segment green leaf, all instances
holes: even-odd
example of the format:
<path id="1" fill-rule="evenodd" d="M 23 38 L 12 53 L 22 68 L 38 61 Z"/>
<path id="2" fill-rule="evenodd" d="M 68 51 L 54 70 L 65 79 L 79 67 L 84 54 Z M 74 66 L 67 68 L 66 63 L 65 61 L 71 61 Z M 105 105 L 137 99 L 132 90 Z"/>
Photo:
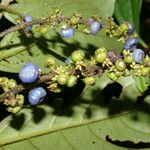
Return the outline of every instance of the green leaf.
<path id="1" fill-rule="evenodd" d="M 134 76 L 133 74 L 133 76 L 135 80 L 136 85 L 138 89 L 141 93 L 143 93 L 147 90 L 149 85 L 150 85 L 150 78 L 148 77 L 138 76 Z"/>
<path id="2" fill-rule="evenodd" d="M 21 67 L 25 62 L 30 61 L 35 63 L 42 69 L 43 73 L 50 71 L 45 66 L 45 61 L 49 56 L 53 56 L 56 58 L 57 64 L 63 64 L 66 57 L 70 56 L 73 51 L 77 49 L 81 49 L 87 52 L 92 54 L 95 49 L 104 46 L 109 50 L 113 50 L 120 51 L 122 50 L 123 45 L 114 38 L 110 38 L 105 35 L 103 29 L 97 36 L 89 35 L 84 35 L 86 34 L 76 32 L 74 37 L 70 39 L 62 39 L 59 34 L 59 33 L 53 30 L 49 26 L 49 30 L 45 36 L 38 37 L 36 33 L 35 36 L 30 38 L 25 37 L 24 33 L 15 32 L 10 34 L 3 38 L 0 44 L 0 70 L 8 72 L 18 72 Z M 23 1 L 18 1 L 19 3 L 10 6 L 14 8 L 18 11 L 22 13 L 31 15 L 36 18 L 46 17 L 49 13 L 52 8 L 56 6 L 61 9 L 63 13 L 67 16 L 71 15 L 74 12 L 78 10 L 80 12 L 86 17 L 90 17 L 93 14 L 97 14 L 106 18 L 112 15 L 114 10 L 115 0 L 107 0 L 109 1 L 102 0 L 96 1 L 98 0 L 92 1 L 88 0 L 84 5 L 81 5 L 80 1 L 74 2 L 69 0 L 61 1 L 56 2 L 48 0 L 43 2 L 39 0 L 40 1 L 32 1 L 32 3 L 28 1 L 27 2 Z M 11 20 L 15 20 L 14 15 L 6 13 L 5 17 Z M 32 5 L 32 7 L 28 6 Z"/>
<path id="3" fill-rule="evenodd" d="M 137 33 L 139 33 L 139 18 L 141 9 L 142 1 L 143 0 L 117 0 L 116 3 L 116 5 L 114 13 L 116 18 L 119 22 L 120 23 L 125 22 L 123 21 L 128 21 L 134 24 L 135 26 L 135 30 L 136 28 Z"/>
<path id="4" fill-rule="evenodd" d="M 122 91 L 118 99 L 112 96 L 109 105 L 105 102 L 109 99 L 105 99 L 108 94 L 107 88 L 114 86 L 106 76 L 107 75 L 103 75 L 96 83 L 93 87 L 85 87 L 85 88 L 81 95 L 80 95 L 73 100 L 73 96 L 67 98 L 73 104 L 63 107 L 61 105 L 63 101 L 62 99 L 57 99 L 49 106 L 45 105 L 39 106 L 35 108 L 22 110 L 17 116 L 10 116 L 2 121 L 0 124 L 0 144 L 2 149 L 6 149 L 10 150 L 19 148 L 20 146 L 24 149 L 39 149 L 48 150 L 49 148 L 54 149 L 74 149 L 109 149 L 113 150 L 120 149 L 126 149 L 121 147 L 112 141 L 117 141 L 121 142 L 130 141 L 134 144 L 141 142 L 148 143 L 150 140 L 149 112 L 150 102 L 145 101 L 143 104 L 138 107 L 134 108 L 136 97 L 141 95 L 135 85 L 135 80 L 130 77 L 120 78 L 115 85 L 122 86 Z"/>

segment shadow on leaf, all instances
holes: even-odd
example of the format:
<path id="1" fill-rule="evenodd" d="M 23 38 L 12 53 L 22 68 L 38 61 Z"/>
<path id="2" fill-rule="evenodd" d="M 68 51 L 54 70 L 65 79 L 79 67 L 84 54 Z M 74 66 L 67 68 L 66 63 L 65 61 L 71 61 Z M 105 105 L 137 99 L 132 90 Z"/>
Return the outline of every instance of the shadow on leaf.
<path id="1" fill-rule="evenodd" d="M 18 114 L 16 115 L 14 114 L 13 113 L 12 118 L 10 122 L 10 126 L 15 129 L 18 130 L 20 130 L 24 124 L 25 122 L 25 114 L 21 113 L 22 114 Z"/>

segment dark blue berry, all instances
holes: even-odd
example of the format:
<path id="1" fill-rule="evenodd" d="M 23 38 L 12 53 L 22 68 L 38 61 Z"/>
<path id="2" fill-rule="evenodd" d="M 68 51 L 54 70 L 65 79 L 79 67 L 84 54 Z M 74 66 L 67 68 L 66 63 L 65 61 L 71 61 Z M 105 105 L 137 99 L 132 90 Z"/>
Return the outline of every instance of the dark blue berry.
<path id="1" fill-rule="evenodd" d="M 133 33 L 135 29 L 133 24 L 129 23 L 127 23 L 128 27 L 128 29 L 127 33 L 129 36 Z"/>
<path id="2" fill-rule="evenodd" d="M 41 101 L 42 103 L 42 101 L 46 95 L 46 91 L 41 87 L 37 87 L 39 88 L 36 88 L 30 91 L 28 96 L 30 104 L 32 105 L 36 105 L 40 103 Z"/>
<path id="3" fill-rule="evenodd" d="M 26 15 L 28 16 L 24 16 L 26 17 L 24 18 L 26 22 L 30 22 L 34 20 L 33 19 L 32 16 Z M 32 26 L 30 25 L 26 27 L 26 30 L 30 31 L 32 28 Z"/>
<path id="4" fill-rule="evenodd" d="M 23 68 L 20 69 L 19 76 L 20 80 L 25 83 L 31 83 L 35 81 L 38 77 L 39 75 L 39 71 L 38 67 L 34 64 L 30 62 L 28 63 L 27 63 L 21 67 Z"/>
<path id="5" fill-rule="evenodd" d="M 132 51 L 135 49 L 138 44 L 138 42 L 137 38 L 129 38 L 125 41 L 124 48 L 124 49 Z"/>
<path id="6" fill-rule="evenodd" d="M 144 61 L 145 54 L 143 50 L 139 49 L 135 49 L 132 54 L 133 58 L 133 59 L 136 63 L 140 63 Z"/>
<path id="7" fill-rule="evenodd" d="M 100 28 L 100 23 L 95 21 L 91 24 L 90 29 L 92 34 L 95 35 L 97 34 Z"/>
<path id="8" fill-rule="evenodd" d="M 70 56 L 66 58 L 65 63 L 66 64 L 68 65 L 72 63 L 73 62 L 71 58 L 71 56 Z"/>
<path id="9" fill-rule="evenodd" d="M 62 37 L 67 38 L 71 38 L 74 34 L 74 30 L 72 28 L 69 28 L 65 29 L 61 29 L 61 32 L 60 33 Z"/>

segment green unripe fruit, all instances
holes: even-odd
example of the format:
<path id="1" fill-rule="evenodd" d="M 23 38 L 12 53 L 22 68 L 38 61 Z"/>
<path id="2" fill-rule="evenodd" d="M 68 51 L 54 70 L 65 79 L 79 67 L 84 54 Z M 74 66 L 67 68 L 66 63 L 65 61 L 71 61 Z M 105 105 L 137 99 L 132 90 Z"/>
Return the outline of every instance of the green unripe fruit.
<path id="1" fill-rule="evenodd" d="M 84 52 L 80 50 L 78 50 L 74 51 L 71 55 L 71 58 L 73 62 L 82 61 L 84 59 L 85 55 L 85 53 Z"/>
<path id="2" fill-rule="evenodd" d="M 17 84 L 15 80 L 14 79 L 10 79 L 8 82 L 8 85 L 10 89 L 14 89 L 15 88 Z"/>
<path id="3" fill-rule="evenodd" d="M 59 89 L 58 83 L 53 83 L 49 85 L 48 88 L 49 90 L 55 93 L 60 93 L 62 89 L 60 87 Z"/>
<path id="4" fill-rule="evenodd" d="M 102 49 L 97 49 L 95 52 L 95 60 L 99 63 L 105 62 L 103 61 L 105 60 L 107 56 L 107 52 L 105 48 L 100 48 Z"/>
<path id="5" fill-rule="evenodd" d="M 141 72 L 142 76 L 146 76 L 150 75 L 150 68 L 146 67 L 143 67 L 141 70 Z"/>
<path id="6" fill-rule="evenodd" d="M 54 58 L 52 57 L 48 57 L 45 63 L 46 66 L 49 67 L 56 65 L 54 64 L 56 63 Z"/>
<path id="7" fill-rule="evenodd" d="M 14 107 L 9 107 L 7 108 L 8 112 L 11 112 L 15 114 L 16 113 L 20 111 L 22 107 L 21 106 L 18 106 Z"/>
<path id="8" fill-rule="evenodd" d="M 122 76 L 124 72 L 116 71 L 115 72 L 115 73 L 117 77 L 121 77 Z"/>
<path id="9" fill-rule="evenodd" d="M 126 32 L 128 29 L 128 24 L 126 23 L 124 23 L 119 26 L 121 31 L 122 32 Z"/>
<path id="10" fill-rule="evenodd" d="M 57 78 L 57 82 L 62 85 L 66 84 L 68 82 L 69 78 L 69 77 L 68 73 L 60 73 Z"/>
<path id="11" fill-rule="evenodd" d="M 48 29 L 49 31 L 48 26 L 41 26 L 40 29 L 41 34 L 45 35 L 48 31 Z"/>
<path id="12" fill-rule="evenodd" d="M 133 62 L 133 60 L 132 56 L 126 56 L 125 58 L 124 56 L 124 61 L 129 64 Z"/>
<path id="13" fill-rule="evenodd" d="M 114 72 L 108 72 L 107 75 L 108 78 L 114 81 L 116 81 L 118 78 Z"/>
<path id="14" fill-rule="evenodd" d="M 7 86 L 9 86 L 7 84 L 9 80 L 9 79 L 5 77 L 1 77 L 0 80 L 0 85 L 4 86 L 2 85 Z"/>
<path id="15" fill-rule="evenodd" d="M 74 18 L 71 18 L 70 22 L 73 26 L 74 25 L 78 24 L 79 20 L 79 18 L 72 17 Z"/>
<path id="16" fill-rule="evenodd" d="M 95 78 L 93 77 L 87 77 L 83 79 L 83 82 L 87 85 L 93 85 L 91 86 L 95 85 Z"/>
<path id="17" fill-rule="evenodd" d="M 16 97 L 18 105 L 21 106 L 24 104 L 24 96 L 22 95 L 18 95 L 18 93 Z"/>
<path id="18" fill-rule="evenodd" d="M 145 66 L 150 67 L 150 57 L 148 55 L 144 58 L 144 62 Z"/>
<path id="19" fill-rule="evenodd" d="M 119 71 L 124 71 L 126 68 L 126 64 L 124 60 L 120 59 L 119 59 L 115 61 L 115 68 Z"/>
<path id="20" fill-rule="evenodd" d="M 67 86 L 70 87 L 72 87 L 76 85 L 77 81 L 77 77 L 76 77 L 72 75 L 69 77 L 68 83 L 67 81 Z"/>
<path id="21" fill-rule="evenodd" d="M 129 76 L 130 75 L 130 71 L 127 69 L 125 69 L 124 74 L 124 76 Z"/>
<path id="22" fill-rule="evenodd" d="M 17 107 L 13 107 L 11 111 L 13 114 L 14 112 L 14 114 L 19 112 L 20 111 L 22 107 L 20 106 L 15 106 Z"/>

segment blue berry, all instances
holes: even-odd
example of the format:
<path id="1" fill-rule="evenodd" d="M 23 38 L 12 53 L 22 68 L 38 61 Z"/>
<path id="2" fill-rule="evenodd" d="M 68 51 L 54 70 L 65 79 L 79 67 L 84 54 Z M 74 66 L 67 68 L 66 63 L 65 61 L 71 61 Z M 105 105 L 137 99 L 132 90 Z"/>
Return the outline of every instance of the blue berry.
<path id="1" fill-rule="evenodd" d="M 26 17 L 24 18 L 26 22 L 30 22 L 34 20 L 33 19 L 32 16 L 26 15 L 28 16 L 24 16 Z M 32 28 L 32 26 L 30 25 L 26 27 L 26 30 L 30 31 Z"/>
<path id="2" fill-rule="evenodd" d="M 135 29 L 133 24 L 129 23 L 127 23 L 128 27 L 128 29 L 127 33 L 129 36 L 133 33 Z"/>
<path id="3" fill-rule="evenodd" d="M 138 44 L 138 42 L 137 38 L 129 38 L 125 41 L 124 48 L 124 49 L 132 51 L 135 49 Z"/>
<path id="4" fill-rule="evenodd" d="M 133 59 L 136 63 L 140 63 L 144 61 L 145 54 L 143 50 L 139 49 L 135 49 L 132 54 L 133 58 Z"/>
<path id="5" fill-rule="evenodd" d="M 66 58 L 65 63 L 66 64 L 68 65 L 74 62 L 72 60 L 71 57 L 71 56 L 70 56 Z"/>
<path id="6" fill-rule="evenodd" d="M 38 67 L 34 64 L 30 62 L 28 63 L 27 63 L 21 67 L 23 68 L 20 69 L 19 76 L 20 80 L 25 83 L 31 83 L 35 81 L 38 77 L 39 75 L 39 71 Z"/>
<path id="7" fill-rule="evenodd" d="M 100 23 L 95 21 L 91 24 L 90 29 L 92 34 L 95 35 L 97 34 L 100 28 Z"/>
<path id="8" fill-rule="evenodd" d="M 37 87 L 39 88 L 36 88 L 30 91 L 28 96 L 30 104 L 32 105 L 36 105 L 40 103 L 41 101 L 42 103 L 42 101 L 46 95 L 46 91 L 41 87 Z"/>
<path id="9" fill-rule="evenodd" d="M 67 38 L 71 38 L 74 34 L 74 30 L 72 28 L 69 28 L 65 29 L 61 29 L 61 32 L 60 33 L 62 37 Z"/>

